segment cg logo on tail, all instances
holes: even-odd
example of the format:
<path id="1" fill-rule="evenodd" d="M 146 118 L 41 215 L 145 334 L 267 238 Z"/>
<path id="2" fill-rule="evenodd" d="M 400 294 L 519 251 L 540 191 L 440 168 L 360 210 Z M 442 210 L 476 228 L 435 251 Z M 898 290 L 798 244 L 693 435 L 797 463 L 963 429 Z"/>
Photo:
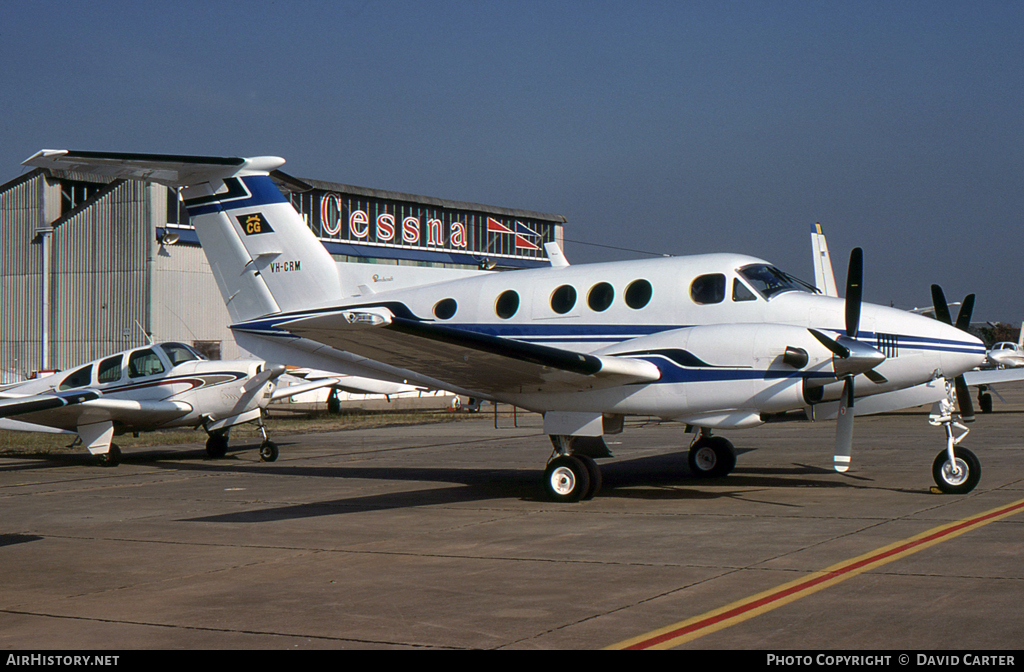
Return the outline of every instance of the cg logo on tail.
<path id="1" fill-rule="evenodd" d="M 246 215 L 238 215 L 236 218 L 246 236 L 273 232 L 273 230 L 265 218 L 261 213 L 254 213 Z"/>

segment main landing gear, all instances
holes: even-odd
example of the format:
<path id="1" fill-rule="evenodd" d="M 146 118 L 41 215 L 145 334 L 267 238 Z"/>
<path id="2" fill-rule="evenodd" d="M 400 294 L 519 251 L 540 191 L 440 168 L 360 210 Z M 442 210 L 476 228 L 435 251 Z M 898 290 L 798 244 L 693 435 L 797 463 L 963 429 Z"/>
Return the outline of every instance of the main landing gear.
<path id="1" fill-rule="evenodd" d="M 709 430 L 701 429 L 699 434 L 690 445 L 688 457 L 688 465 L 692 475 L 698 478 L 717 478 L 726 476 L 732 471 L 736 464 L 736 454 L 732 443 L 723 437 L 712 436 Z"/>
<path id="2" fill-rule="evenodd" d="M 220 431 L 209 432 L 209 437 L 206 444 L 206 451 L 208 456 L 213 459 L 225 458 L 228 446 L 230 428 Z M 277 445 L 269 439 L 261 416 L 257 422 L 263 439 L 259 449 L 261 461 L 274 462 L 279 456 L 279 450 Z"/>
<path id="3" fill-rule="evenodd" d="M 933 463 L 932 470 L 933 478 L 939 490 L 947 494 L 964 494 L 973 490 L 980 481 L 981 473 L 980 462 L 973 452 L 964 447 L 958 445 L 970 431 L 966 426 L 954 420 L 953 413 L 956 398 L 954 387 L 947 382 L 947 399 L 937 403 L 929 418 L 929 423 L 935 426 L 942 426 L 946 434 L 946 448 L 938 453 Z M 956 429 L 962 432 L 958 435 L 954 434 Z"/>
<path id="4" fill-rule="evenodd" d="M 600 468 L 591 456 L 573 452 L 573 444 L 579 437 L 550 435 L 554 449 L 545 471 L 544 481 L 546 490 L 550 498 L 557 502 L 576 502 L 593 498 L 601 488 L 602 476 Z"/>

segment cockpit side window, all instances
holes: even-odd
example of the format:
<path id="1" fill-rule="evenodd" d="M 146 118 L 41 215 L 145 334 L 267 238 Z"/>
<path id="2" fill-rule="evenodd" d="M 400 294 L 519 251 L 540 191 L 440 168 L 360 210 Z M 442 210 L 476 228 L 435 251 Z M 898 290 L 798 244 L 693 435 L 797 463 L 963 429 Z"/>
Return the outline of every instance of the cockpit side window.
<path id="1" fill-rule="evenodd" d="M 192 349 L 185 345 L 180 343 L 164 343 L 159 346 L 167 356 L 173 367 L 184 362 L 198 360 L 199 358 Z"/>
<path id="2" fill-rule="evenodd" d="M 692 300 L 698 304 L 712 304 L 721 303 L 725 297 L 726 279 L 724 274 L 708 274 L 697 277 L 692 283 L 690 292 Z"/>
<path id="3" fill-rule="evenodd" d="M 133 378 L 154 375 L 164 372 L 164 367 L 157 354 L 151 349 L 145 349 L 131 353 L 128 365 L 129 377 Z"/>
<path id="4" fill-rule="evenodd" d="M 733 281 L 732 300 L 735 302 L 750 301 L 755 301 L 756 297 L 752 291 L 743 283 L 738 278 L 734 278 Z"/>
<path id="5" fill-rule="evenodd" d="M 774 295 L 790 291 L 802 291 L 810 293 L 819 293 L 813 286 L 772 266 L 765 264 L 753 264 L 739 269 L 739 274 L 758 292 L 766 299 L 770 299 Z"/>
<path id="6" fill-rule="evenodd" d="M 87 365 L 76 370 L 66 377 L 61 383 L 58 389 L 63 391 L 76 388 L 85 387 L 89 385 L 91 381 L 92 365 Z"/>
<path id="7" fill-rule="evenodd" d="M 101 384 L 116 382 L 121 379 L 121 370 L 123 355 L 119 354 L 103 360 L 99 365 L 98 372 L 98 382 Z"/>

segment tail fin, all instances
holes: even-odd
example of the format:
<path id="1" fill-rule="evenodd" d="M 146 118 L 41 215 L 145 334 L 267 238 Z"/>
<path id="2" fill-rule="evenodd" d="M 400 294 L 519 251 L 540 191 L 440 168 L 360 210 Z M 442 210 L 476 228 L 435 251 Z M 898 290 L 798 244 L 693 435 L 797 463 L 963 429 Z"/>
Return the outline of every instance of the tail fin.
<path id="1" fill-rule="evenodd" d="M 825 296 L 837 297 L 838 295 L 826 240 L 820 224 L 816 223 L 812 229 L 811 237 L 812 243 L 812 257 L 814 269 L 816 288 Z"/>
<path id="2" fill-rule="evenodd" d="M 141 180 L 182 188 L 182 196 L 232 319 L 236 323 L 274 314 L 320 307 L 339 297 L 341 287 L 336 264 L 271 178 L 270 173 L 285 162 L 277 157 L 236 158 L 43 150 L 25 161 L 25 165 Z"/>

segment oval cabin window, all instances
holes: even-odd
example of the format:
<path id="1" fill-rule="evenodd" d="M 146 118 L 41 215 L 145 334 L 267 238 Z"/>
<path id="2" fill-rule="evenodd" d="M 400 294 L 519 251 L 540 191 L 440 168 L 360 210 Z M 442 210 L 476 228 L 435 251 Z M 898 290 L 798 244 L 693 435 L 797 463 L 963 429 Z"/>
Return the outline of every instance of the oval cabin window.
<path id="1" fill-rule="evenodd" d="M 625 300 L 627 305 L 633 309 L 640 309 L 646 306 L 651 300 L 653 292 L 651 282 L 639 278 L 628 285 L 625 292 Z"/>
<path id="2" fill-rule="evenodd" d="M 577 298 L 576 290 L 571 285 L 562 285 L 553 292 L 550 299 L 550 304 L 553 311 L 559 314 L 566 314 L 574 308 Z"/>
<path id="3" fill-rule="evenodd" d="M 433 309 L 433 313 L 438 319 L 445 320 L 451 319 L 457 311 L 457 302 L 451 298 L 446 298 L 436 303 Z"/>
<path id="4" fill-rule="evenodd" d="M 500 294 L 495 303 L 495 311 L 498 317 L 502 319 L 509 319 L 517 312 L 520 302 L 519 295 L 513 290 L 507 290 Z"/>
<path id="5" fill-rule="evenodd" d="M 609 283 L 603 282 L 595 285 L 589 291 L 587 300 L 590 308 L 596 312 L 601 312 L 607 309 L 611 304 L 614 298 L 614 289 Z"/>

